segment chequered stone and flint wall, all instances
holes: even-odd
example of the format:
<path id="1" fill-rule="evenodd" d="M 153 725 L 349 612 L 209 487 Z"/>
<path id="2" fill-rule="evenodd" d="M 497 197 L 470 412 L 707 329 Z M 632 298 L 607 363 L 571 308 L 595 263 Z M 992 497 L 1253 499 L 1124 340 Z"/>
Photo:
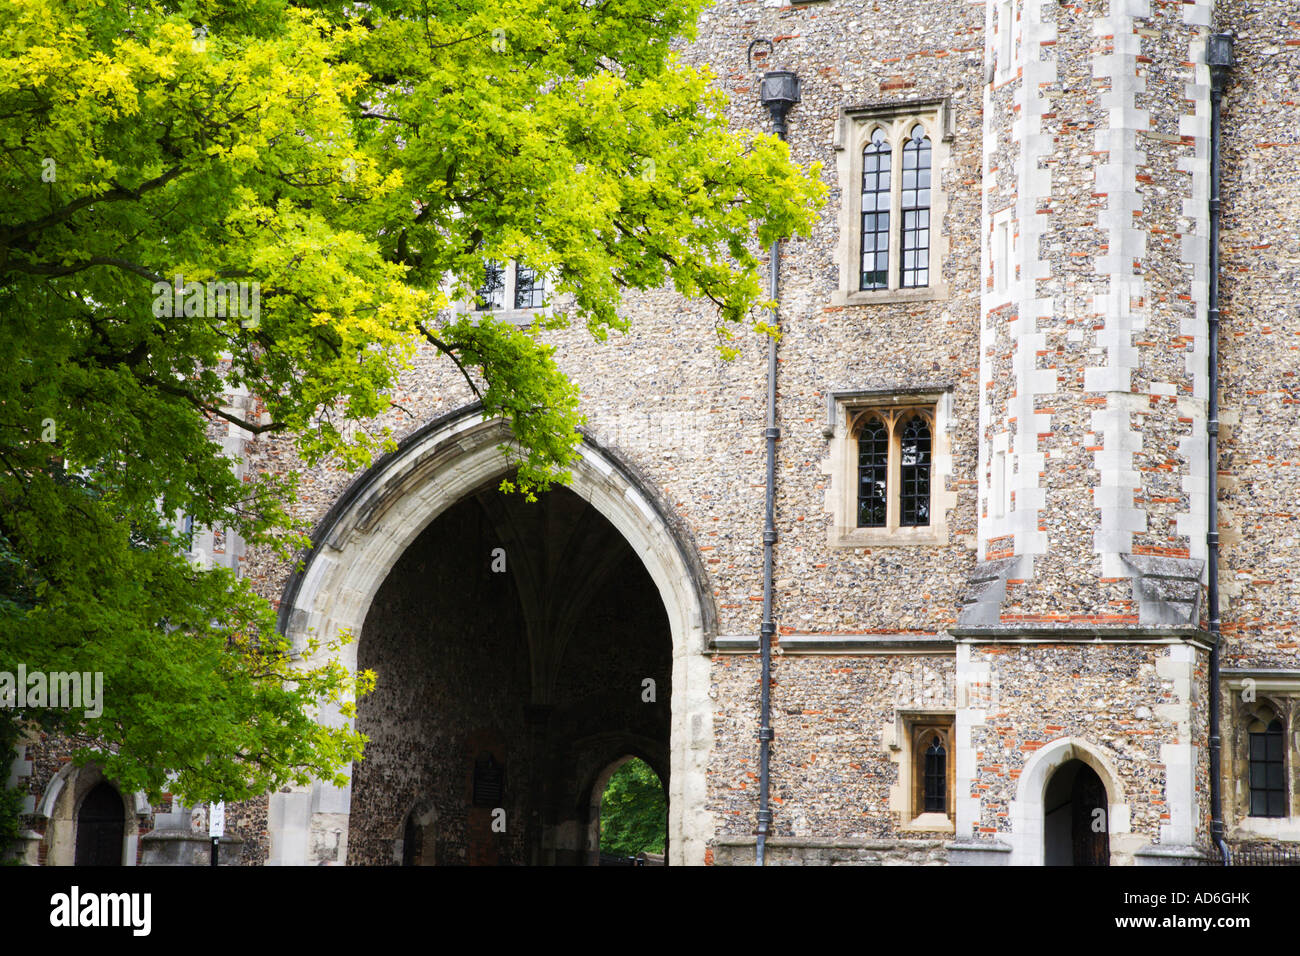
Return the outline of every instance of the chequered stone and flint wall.
<path id="1" fill-rule="evenodd" d="M 1110 830 L 1111 850 L 1127 856 L 1149 843 L 1190 844 L 1199 826 L 1206 781 L 1193 775 L 1205 763 L 1193 721 L 1204 700 L 1204 653 L 1181 644 L 1055 643 L 973 644 L 960 665 L 962 671 L 977 676 L 965 683 L 971 690 L 962 722 L 968 730 L 972 763 L 958 771 L 958 836 L 1015 843 L 1016 801 L 1022 797 L 1041 800 L 1041 794 L 1023 794 L 1019 784 L 1027 763 L 1035 753 L 1059 738 L 1082 740 L 1095 747 L 1119 793 Z"/>
<path id="2" fill-rule="evenodd" d="M 977 624 L 1145 625 L 1135 581 L 1144 567 L 1129 556 L 1203 557 L 1205 379 L 1197 358 L 1204 355 L 1205 179 L 1208 86 L 1204 55 L 1209 6 L 1123 0 L 1100 6 L 1026 0 L 1004 41 L 1001 5 L 990 4 L 989 84 L 985 97 L 984 235 L 991 243 L 1004 223 L 1013 237 L 1005 292 L 999 289 L 995 257 L 986 257 L 981 344 L 981 551 L 985 560 L 1020 559 L 1004 573 L 1005 591 L 997 617 Z"/>

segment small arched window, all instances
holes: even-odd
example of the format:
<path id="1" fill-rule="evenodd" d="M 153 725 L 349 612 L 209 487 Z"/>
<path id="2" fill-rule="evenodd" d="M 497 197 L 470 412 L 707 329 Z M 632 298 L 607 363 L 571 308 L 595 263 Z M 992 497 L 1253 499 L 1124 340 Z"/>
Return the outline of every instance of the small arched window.
<path id="1" fill-rule="evenodd" d="M 929 284 L 930 216 L 931 194 L 931 144 L 923 126 L 918 123 L 912 129 L 903 147 L 901 210 L 902 224 L 902 255 L 900 285 L 905 288 L 923 287 Z"/>
<path id="2" fill-rule="evenodd" d="M 930 742 L 924 754 L 924 795 L 923 804 L 924 812 L 947 813 L 947 752 L 941 736 L 936 733 L 930 736 Z"/>
<path id="3" fill-rule="evenodd" d="M 926 714 L 908 718 L 907 735 L 910 747 L 910 770 L 911 798 L 908 818 L 913 822 L 927 814 L 942 814 L 952 819 L 954 800 L 955 769 L 951 758 L 953 723 L 951 715 Z M 928 825 L 937 825 L 938 821 L 932 819 L 923 822 Z"/>
<path id="4" fill-rule="evenodd" d="M 858 527 L 885 527 L 887 520 L 887 485 L 889 450 L 889 432 L 885 423 L 878 417 L 867 417 L 861 424 L 857 433 L 859 459 Z"/>
<path id="5" fill-rule="evenodd" d="M 860 290 L 888 288 L 891 193 L 892 174 L 891 165 L 891 151 L 884 130 L 877 127 L 863 153 L 861 272 Z"/>
<path id="6" fill-rule="evenodd" d="M 1274 717 L 1268 724 L 1258 720 L 1250 727 L 1248 759 L 1249 765 L 1250 815 L 1257 817 L 1287 817 L 1284 763 L 1284 728 L 1280 718 Z"/>
<path id="7" fill-rule="evenodd" d="M 923 526 L 929 524 L 931 457 L 931 433 L 927 422 L 918 414 L 909 419 L 904 427 L 901 440 L 900 479 L 900 526 Z"/>

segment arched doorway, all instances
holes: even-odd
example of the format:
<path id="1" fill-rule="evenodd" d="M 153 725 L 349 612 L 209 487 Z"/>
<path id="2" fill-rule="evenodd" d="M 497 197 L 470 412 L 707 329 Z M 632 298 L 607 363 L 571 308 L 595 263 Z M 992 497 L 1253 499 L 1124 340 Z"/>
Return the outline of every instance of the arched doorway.
<path id="1" fill-rule="evenodd" d="M 121 866 L 123 862 L 123 844 L 125 833 L 125 806 L 118 792 L 108 782 L 99 782 L 84 798 L 76 816 L 75 866 Z"/>
<path id="2" fill-rule="evenodd" d="M 434 586 L 424 578 L 426 593 L 477 595 L 485 617 L 512 623 L 507 627 L 476 627 L 479 635 L 455 644 L 497 673 L 497 680 L 457 684 L 457 692 L 478 691 L 471 703 L 494 702 L 484 723 L 459 727 L 464 793 L 473 794 L 474 763 L 486 747 L 503 766 L 506 794 L 524 804 L 479 808 L 496 827 L 502 809 L 509 842 L 523 837 L 529 863 L 539 847 L 555 862 L 579 862 L 584 851 L 582 803 L 575 781 L 590 780 L 620 740 L 644 738 L 644 749 L 668 770 L 670 851 L 674 863 L 701 864 L 715 825 L 704 801 L 713 719 L 707 649 L 717 627 L 717 609 L 698 554 L 671 508 L 613 455 L 586 439 L 551 518 L 551 529 L 569 527 L 575 544 L 591 534 L 623 540 L 603 577 L 574 572 L 583 562 L 550 559 L 566 553 L 560 533 L 538 536 L 522 524 L 523 547 L 542 551 L 514 564 L 513 597 L 498 577 Z M 420 596 L 418 557 L 403 572 L 410 583 L 397 603 L 377 597 L 421 536 L 447 514 L 451 525 L 468 520 L 482 492 L 495 489 L 506 473 L 499 447 L 511 437 L 501 421 L 483 422 L 478 408 L 468 408 L 428 424 L 354 482 L 316 528 L 309 557 L 287 584 L 280 608 L 282 630 L 299 648 L 311 636 L 331 638 L 344 628 L 364 636 L 345 650 L 340 661 L 352 669 L 385 610 Z M 372 755 L 354 768 L 354 786 L 340 789 L 323 782 L 270 795 L 270 864 L 345 863 L 353 858 L 351 811 Z M 634 660 L 637 701 L 652 679 L 653 699 L 664 714 L 653 728 L 615 730 L 587 718 L 626 700 L 627 667 L 611 678 L 585 666 L 593 653 L 623 668 L 606 631 L 621 631 L 622 647 L 653 654 L 668 676 L 661 680 Z M 491 567 L 491 554 L 472 554 L 460 543 L 424 552 L 426 568 L 455 557 L 457 574 L 485 575 Z M 400 802 L 414 798 L 410 791 L 381 807 L 390 848 L 403 832 Z M 395 726 L 420 712 L 413 693 L 378 718 Z M 392 752 L 409 767 L 427 760 L 427 749 L 400 746 Z M 627 637 L 635 629 L 653 629 L 660 637 L 640 643 Z M 456 863 L 456 846 L 438 848 L 438 862 Z M 512 844 L 502 862 L 519 862 L 522 849 Z M 437 746 L 449 754 L 449 729 Z M 439 807 L 439 827 L 452 824 Z M 321 719 L 346 720 L 340 711 Z M 492 749 L 504 738 L 506 751 Z"/>
<path id="3" fill-rule="evenodd" d="M 1044 795 L 1044 861 L 1047 866 L 1108 866 L 1110 861 L 1109 836 L 1109 809 L 1105 786 L 1096 772 L 1083 761 L 1075 759 L 1063 763 L 1049 779 Z"/>
<path id="4" fill-rule="evenodd" d="M 590 789 L 587 863 L 591 865 L 634 865 L 632 859 L 639 859 L 639 865 L 665 865 L 667 860 L 667 788 L 660 773 L 648 762 L 632 755 L 623 755 L 602 769 Z"/>
<path id="5" fill-rule="evenodd" d="M 377 673 L 377 689 L 358 703 L 357 728 L 369 738 L 366 757 L 355 769 L 348 846 L 353 863 L 384 863 L 391 850 L 388 835 L 413 796 L 425 794 L 436 812 L 437 824 L 426 837 L 436 858 L 449 864 L 508 865 L 582 862 L 582 784 L 612 739 L 638 739 L 648 751 L 666 756 L 669 738 L 672 659 L 667 617 L 655 585 L 618 530 L 575 493 L 558 487 L 533 502 L 499 491 L 495 482 L 479 488 L 434 520 L 398 560 L 374 598 L 360 636 L 357 667 Z"/>

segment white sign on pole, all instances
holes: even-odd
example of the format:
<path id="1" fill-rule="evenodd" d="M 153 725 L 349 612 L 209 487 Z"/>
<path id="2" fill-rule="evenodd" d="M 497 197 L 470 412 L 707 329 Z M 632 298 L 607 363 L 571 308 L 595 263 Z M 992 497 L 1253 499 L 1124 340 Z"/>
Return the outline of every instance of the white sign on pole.
<path id="1" fill-rule="evenodd" d="M 210 805 L 209 822 L 209 836 L 216 838 L 224 837 L 225 810 L 224 802 L 215 802 Z"/>

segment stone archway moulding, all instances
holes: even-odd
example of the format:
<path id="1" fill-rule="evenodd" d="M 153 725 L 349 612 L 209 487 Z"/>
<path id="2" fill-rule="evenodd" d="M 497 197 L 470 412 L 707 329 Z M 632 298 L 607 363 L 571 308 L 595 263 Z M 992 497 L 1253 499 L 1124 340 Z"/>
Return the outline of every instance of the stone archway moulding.
<path id="1" fill-rule="evenodd" d="M 319 523 L 304 567 L 289 580 L 280 606 L 280 627 L 297 648 L 312 634 L 327 639 L 346 629 L 359 637 L 370 603 L 395 563 L 429 524 L 467 494 L 510 469 L 498 446 L 510 439 L 507 426 L 499 420 L 484 422 L 477 405 L 428 423 L 359 477 Z M 670 744 L 669 842 L 673 865 L 701 864 L 714 828 L 705 809 L 705 774 L 712 743 L 712 710 L 709 699 L 709 661 L 704 653 L 716 627 L 716 613 L 700 561 L 684 532 L 641 480 L 612 454 L 586 438 L 571 469 L 570 490 L 585 499 L 619 531 L 639 557 L 658 589 L 670 623 L 673 659 Z M 344 864 L 351 791 L 321 783 L 271 794 L 268 821 L 271 865 Z M 340 661 L 355 672 L 357 641 L 344 648 Z M 334 723 L 344 718 L 335 710 L 320 717 Z"/>
<path id="2" fill-rule="evenodd" d="M 1044 866 L 1044 798 L 1048 781 L 1057 769 L 1072 760 L 1079 760 L 1093 769 L 1101 779 L 1106 791 L 1108 807 L 1107 820 L 1110 837 L 1112 863 L 1132 863 L 1132 853 L 1148 841 L 1131 833 L 1130 809 L 1125 797 L 1117 770 L 1107 757 L 1093 745 L 1079 738 L 1067 737 L 1052 741 L 1036 751 L 1026 763 L 1019 779 L 1016 798 L 1010 807 L 1012 829 L 1008 840 L 1012 848 L 1011 865 Z"/>
<path id="3" fill-rule="evenodd" d="M 34 809 L 34 814 L 47 820 L 44 840 L 47 846 L 46 866 L 74 866 L 76 853 L 77 816 L 82 800 L 92 787 L 105 780 L 116 789 L 123 800 L 124 820 L 124 837 L 122 851 L 122 866 L 135 866 L 140 836 L 140 818 L 149 814 L 150 804 L 144 792 L 124 793 L 93 764 L 80 766 L 69 762 L 57 772 L 46 787 L 40 802 Z"/>

